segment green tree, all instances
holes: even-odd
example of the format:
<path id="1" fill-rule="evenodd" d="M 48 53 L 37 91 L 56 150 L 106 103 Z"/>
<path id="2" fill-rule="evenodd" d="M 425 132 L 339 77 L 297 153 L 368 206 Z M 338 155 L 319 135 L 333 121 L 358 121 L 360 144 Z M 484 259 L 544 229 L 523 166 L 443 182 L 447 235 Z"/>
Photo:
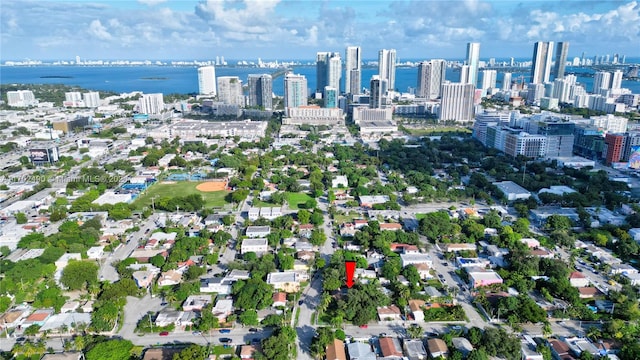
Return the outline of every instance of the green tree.
<path id="1" fill-rule="evenodd" d="M 131 358 L 131 351 L 133 348 L 133 343 L 128 340 L 113 339 L 115 340 L 108 340 L 99 343 L 86 353 L 86 360 L 123 360 Z"/>
<path id="2" fill-rule="evenodd" d="M 194 344 L 189 345 L 189 346 L 173 356 L 172 360 L 203 360 L 207 358 L 207 351 L 206 347 L 200 345 Z"/>
<path id="3" fill-rule="evenodd" d="M 14 215 L 16 220 L 17 224 L 25 224 L 28 222 L 28 218 L 27 217 L 24 213 L 20 212 L 19 212 Z"/>
<path id="4" fill-rule="evenodd" d="M 243 312 L 239 317 L 239 321 L 244 325 L 248 325 L 250 326 L 259 324 L 257 311 L 252 309 L 248 309 Z"/>
<path id="5" fill-rule="evenodd" d="M 308 224 L 310 221 L 311 213 L 308 211 L 304 209 L 302 209 L 298 211 L 297 216 L 299 223 L 304 224 Z"/>
<path id="6" fill-rule="evenodd" d="M 96 263 L 92 261 L 70 261 L 64 269 L 60 280 L 63 285 L 72 290 L 77 290 L 86 289 L 91 284 L 97 281 L 98 267 Z"/>
<path id="7" fill-rule="evenodd" d="M 423 328 L 420 326 L 416 324 L 414 324 L 408 328 L 407 329 L 407 333 L 411 339 L 412 338 L 417 339 L 422 337 L 423 335 Z"/>

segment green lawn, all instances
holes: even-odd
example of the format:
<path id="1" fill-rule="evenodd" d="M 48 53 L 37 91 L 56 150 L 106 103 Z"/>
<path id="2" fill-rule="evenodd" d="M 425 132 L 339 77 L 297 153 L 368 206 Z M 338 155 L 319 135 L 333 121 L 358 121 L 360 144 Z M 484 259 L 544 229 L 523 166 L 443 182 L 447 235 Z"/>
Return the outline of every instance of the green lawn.
<path id="1" fill-rule="evenodd" d="M 425 217 L 426 217 L 426 214 L 418 213 L 414 215 L 416 216 L 414 217 L 418 220 L 420 220 Z"/>
<path id="2" fill-rule="evenodd" d="M 202 182 L 195 182 L 183 181 L 170 184 L 159 183 L 151 186 L 141 195 L 133 203 L 136 209 L 142 209 L 145 207 L 151 207 L 152 198 L 158 199 L 162 197 L 184 196 L 196 193 L 202 195 L 202 196 L 206 203 L 205 207 L 221 207 L 227 204 L 224 197 L 229 193 L 226 191 L 206 192 L 202 192 L 196 189 L 196 186 Z"/>
<path id="3" fill-rule="evenodd" d="M 359 218 L 362 216 L 356 212 L 351 212 L 347 214 L 338 214 L 334 215 L 334 219 L 335 223 L 340 224 L 349 223 L 353 222 L 354 219 Z"/>
<path id="4" fill-rule="evenodd" d="M 304 205 L 300 207 L 301 204 L 305 204 L 308 200 L 312 199 L 312 197 L 307 194 L 303 193 L 292 193 L 286 192 L 285 197 L 288 203 L 290 209 L 299 209 L 304 208 Z"/>
<path id="5" fill-rule="evenodd" d="M 217 346 L 213 346 L 211 353 L 218 356 L 223 355 L 233 355 L 235 351 L 235 347 L 230 347 L 226 348 L 222 345 L 215 345 Z"/>

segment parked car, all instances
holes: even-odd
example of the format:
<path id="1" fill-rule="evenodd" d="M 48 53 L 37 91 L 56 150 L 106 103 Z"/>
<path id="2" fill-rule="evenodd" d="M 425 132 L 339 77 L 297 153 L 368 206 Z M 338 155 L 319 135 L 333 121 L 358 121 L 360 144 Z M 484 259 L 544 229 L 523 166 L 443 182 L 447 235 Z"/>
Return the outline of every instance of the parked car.
<path id="1" fill-rule="evenodd" d="M 163 331 L 158 334 L 161 336 L 168 336 L 169 334 L 169 332 L 167 331 Z"/>
<path id="2" fill-rule="evenodd" d="M 360 325 L 359 327 L 364 329 L 368 328 L 368 325 L 366 324 L 362 324 L 364 325 Z"/>
<path id="3" fill-rule="evenodd" d="M 221 338 L 218 340 L 222 343 L 229 343 L 233 341 L 232 339 L 228 338 Z"/>
<path id="4" fill-rule="evenodd" d="M 193 331 L 192 334 L 195 335 L 201 335 L 202 334 L 201 331 Z"/>
<path id="5" fill-rule="evenodd" d="M 229 333 L 232 331 L 229 329 L 220 329 L 219 332 L 222 333 Z"/>
<path id="6" fill-rule="evenodd" d="M 251 328 L 247 331 L 252 332 L 254 333 L 260 331 L 256 328 Z"/>

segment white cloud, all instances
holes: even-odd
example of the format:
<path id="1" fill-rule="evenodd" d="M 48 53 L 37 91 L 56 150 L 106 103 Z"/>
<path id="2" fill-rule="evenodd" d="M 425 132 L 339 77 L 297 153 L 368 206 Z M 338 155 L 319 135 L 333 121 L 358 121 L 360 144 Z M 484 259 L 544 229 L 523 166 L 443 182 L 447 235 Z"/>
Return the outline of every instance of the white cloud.
<path id="1" fill-rule="evenodd" d="M 90 24 L 88 30 L 89 34 L 94 36 L 101 40 L 111 40 L 112 38 L 111 34 L 108 31 L 106 27 L 102 25 L 101 21 L 97 19 L 94 19 Z"/>
<path id="2" fill-rule="evenodd" d="M 149 6 L 154 6 L 163 3 L 164 3 L 168 0 L 138 0 L 139 3 Z"/>

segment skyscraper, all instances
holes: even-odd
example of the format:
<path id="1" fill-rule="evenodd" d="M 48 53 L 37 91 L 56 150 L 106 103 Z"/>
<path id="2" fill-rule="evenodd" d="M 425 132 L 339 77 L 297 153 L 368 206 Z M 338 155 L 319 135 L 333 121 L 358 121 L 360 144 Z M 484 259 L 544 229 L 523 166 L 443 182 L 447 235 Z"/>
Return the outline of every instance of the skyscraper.
<path id="1" fill-rule="evenodd" d="M 469 71 L 467 79 L 467 83 L 470 83 L 474 85 L 474 87 L 477 86 L 478 72 L 479 63 L 480 47 L 480 43 L 467 43 L 467 59 L 466 64 L 469 65 Z"/>
<path id="2" fill-rule="evenodd" d="M 512 77 L 512 73 L 508 72 L 506 72 L 503 77 L 502 84 L 502 90 L 510 90 L 511 88 Z"/>
<path id="3" fill-rule="evenodd" d="M 616 90 L 621 88 L 622 80 L 623 76 L 623 72 L 619 70 L 616 70 L 612 75 L 611 88 L 612 90 Z"/>
<path id="4" fill-rule="evenodd" d="M 328 86 L 336 90 L 339 95 L 340 91 L 340 87 L 342 72 L 342 61 L 339 53 L 333 53 L 329 59 L 327 73 L 327 86 Z"/>
<path id="5" fill-rule="evenodd" d="M 551 71 L 551 65 L 553 50 L 553 42 L 535 42 L 532 62 L 531 83 L 544 83 L 549 82 L 550 73 Z"/>
<path id="6" fill-rule="evenodd" d="M 558 42 L 556 45 L 555 62 L 554 66 L 553 71 L 554 78 L 560 78 L 564 77 L 565 68 L 566 64 L 569 45 L 569 42 Z"/>
<path id="7" fill-rule="evenodd" d="M 394 49 L 386 50 L 388 49 L 383 49 L 379 51 L 379 56 L 378 63 L 380 80 L 386 80 L 387 87 L 386 89 L 391 91 L 395 90 L 395 77 L 396 55 L 396 50 Z"/>
<path id="8" fill-rule="evenodd" d="M 342 73 L 340 53 L 322 52 L 318 52 L 316 62 L 316 73 L 317 81 L 316 92 L 323 92 L 326 86 L 335 87 L 339 92 L 340 87 L 341 71 Z"/>
<path id="9" fill-rule="evenodd" d="M 303 75 L 299 75 L 291 73 L 285 74 L 284 85 L 284 90 L 285 94 L 284 99 L 284 108 L 297 107 L 307 105 L 308 90 L 307 89 L 307 79 Z"/>
<path id="10" fill-rule="evenodd" d="M 267 110 L 272 110 L 272 98 L 273 94 L 272 85 L 272 76 L 268 74 L 251 74 L 248 76 L 249 94 L 249 106 L 259 106 Z"/>
<path id="11" fill-rule="evenodd" d="M 471 84 L 454 83 L 446 82 L 442 86 L 442 97 L 439 116 L 439 120 L 444 121 L 471 121 L 474 117 L 474 104 L 475 86 Z"/>
<path id="12" fill-rule="evenodd" d="M 497 71 L 495 70 L 483 70 L 482 89 L 485 90 L 496 88 L 497 75 Z"/>
<path id="13" fill-rule="evenodd" d="M 417 93 L 418 97 L 421 97 L 429 99 L 436 99 L 440 97 L 441 93 L 441 84 L 445 81 L 446 69 L 446 64 L 444 60 L 437 59 L 433 59 L 430 61 L 421 62 L 418 66 Z"/>
<path id="14" fill-rule="evenodd" d="M 356 46 L 351 46 L 346 48 L 345 61 L 345 92 L 349 94 L 361 94 L 361 48 Z"/>
<path id="15" fill-rule="evenodd" d="M 207 66 L 198 68 L 198 76 L 199 94 L 203 95 L 207 95 L 216 96 L 216 83 L 215 70 L 214 66 Z"/>
<path id="16" fill-rule="evenodd" d="M 143 94 L 139 99 L 139 113 L 146 114 L 160 114 L 164 110 L 163 93 L 155 93 L 153 94 Z"/>
<path id="17" fill-rule="evenodd" d="M 232 104 L 237 105 L 241 107 L 245 106 L 245 102 L 243 93 L 242 88 L 242 82 L 239 77 L 235 76 L 225 76 L 217 78 L 218 92 L 218 99 L 225 104 Z"/>
<path id="18" fill-rule="evenodd" d="M 592 91 L 594 93 L 599 93 L 600 88 L 601 89 L 609 89 L 610 87 L 611 73 L 602 71 L 599 71 L 594 74 L 593 88 Z"/>
<path id="19" fill-rule="evenodd" d="M 324 107 L 327 108 L 336 108 L 338 104 L 338 100 L 337 102 L 338 96 L 337 89 L 336 89 L 332 87 L 328 86 L 324 88 Z"/>
<path id="20" fill-rule="evenodd" d="M 383 108 L 385 104 L 384 98 L 387 88 L 387 80 L 383 79 L 378 75 L 373 75 L 370 81 L 370 96 L 369 101 L 370 99 L 369 108 Z"/>

